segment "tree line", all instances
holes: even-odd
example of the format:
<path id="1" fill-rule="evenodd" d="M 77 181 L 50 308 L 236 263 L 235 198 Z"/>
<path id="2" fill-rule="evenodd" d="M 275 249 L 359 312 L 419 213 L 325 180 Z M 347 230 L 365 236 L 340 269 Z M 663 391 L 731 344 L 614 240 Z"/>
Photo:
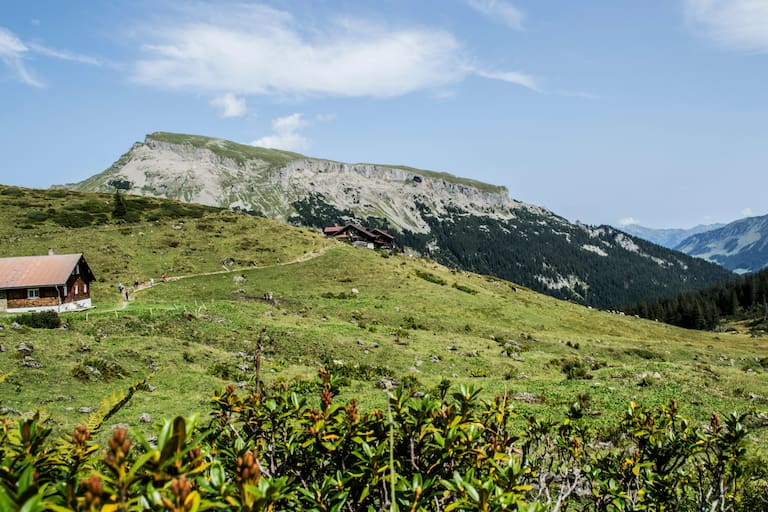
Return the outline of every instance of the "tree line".
<path id="1" fill-rule="evenodd" d="M 753 328 L 765 328 L 768 323 L 768 268 L 759 272 L 746 275 L 728 283 L 712 286 L 697 292 L 687 293 L 650 301 L 641 301 L 630 304 L 622 308 L 625 313 L 656 320 L 686 328 L 704 330 L 716 329 L 722 319 L 749 320 Z"/>

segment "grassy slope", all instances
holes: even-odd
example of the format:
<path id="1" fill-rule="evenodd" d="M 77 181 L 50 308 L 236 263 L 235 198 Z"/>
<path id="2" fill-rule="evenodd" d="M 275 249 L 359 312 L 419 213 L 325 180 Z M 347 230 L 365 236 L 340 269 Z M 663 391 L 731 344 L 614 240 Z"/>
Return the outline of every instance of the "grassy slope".
<path id="1" fill-rule="evenodd" d="M 212 368 L 226 368 L 234 376 L 244 355 L 252 354 L 260 337 L 265 350 L 263 377 L 269 382 L 283 381 L 298 387 L 312 380 L 321 364 L 340 365 L 338 373 L 352 375 L 355 364 L 369 375 L 350 379 L 342 389 L 342 398 L 357 397 L 365 407 L 382 406 L 384 393 L 374 385 L 380 373 L 418 382 L 419 388 L 428 390 L 442 379 L 484 387 L 486 396 L 507 391 L 514 395 L 525 392 L 540 396 L 543 404 L 516 403 L 520 412 L 559 417 L 580 394 L 590 394 L 592 420 L 607 426 L 633 400 L 651 406 L 676 398 L 686 414 L 703 420 L 714 410 L 745 410 L 754 406 L 748 393 L 768 396 L 768 384 L 753 357 L 765 357 L 766 340 L 742 335 L 695 332 L 589 309 L 546 297 L 496 279 L 449 270 L 426 260 L 390 257 L 328 241 L 315 233 L 244 215 L 213 211 L 200 218 L 169 218 L 121 226 L 111 225 L 65 230 L 44 223 L 22 230 L 13 220 L 0 226 L 2 256 L 41 253 L 53 246 L 59 252 L 82 251 L 102 282 L 94 286 L 96 309 L 65 316 L 69 329 L 52 331 L 10 328 L 10 317 L 1 321 L 0 342 L 7 350 L 0 353 L 0 405 L 23 413 L 40 408 L 67 429 L 88 416 L 77 412 L 78 407 L 98 407 L 101 400 L 146 377 L 157 390 L 137 393 L 129 405 L 108 421 L 137 425 L 139 414 L 146 412 L 156 419 L 193 411 L 206 412 L 209 396 L 230 381 L 210 375 Z M 172 264 L 172 276 L 222 271 L 221 260 L 236 258 L 238 271 L 182 279 L 137 292 L 123 310 L 113 284 L 157 276 Z M 103 357 L 120 365 L 127 374 L 123 379 L 82 383 L 71 376 L 72 368 L 90 358 Z M 567 380 L 561 370 L 562 359 L 577 359 L 595 367 L 591 380 Z M 22 341 L 34 346 L 33 356 L 43 368 L 20 367 L 16 348 Z M 77 195 L 56 199 L 43 191 L 25 191 L 27 202 L 38 196 L 56 206 L 58 200 L 109 196 Z M 515 340 L 520 360 L 502 356 L 499 341 Z M 0 202 L 9 219 L 22 214 L 0 194 Z M 423 279 L 424 272 L 446 282 L 445 286 Z M 656 372 L 662 377 L 639 380 L 639 374 Z M 274 303 L 261 300 L 267 290 L 273 293 Z"/>

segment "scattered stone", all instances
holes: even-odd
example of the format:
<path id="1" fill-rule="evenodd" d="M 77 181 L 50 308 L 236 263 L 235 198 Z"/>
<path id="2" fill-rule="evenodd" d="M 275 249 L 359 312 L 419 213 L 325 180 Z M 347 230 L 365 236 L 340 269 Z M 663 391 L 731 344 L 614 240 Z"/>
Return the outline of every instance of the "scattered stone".
<path id="1" fill-rule="evenodd" d="M 398 383 L 393 377 L 383 376 L 378 380 L 376 384 L 378 388 L 388 391 L 392 390 L 396 388 Z"/>
<path id="2" fill-rule="evenodd" d="M 517 401 L 523 401 L 527 403 L 542 403 L 544 402 L 543 398 L 533 393 L 527 392 L 523 392 L 516 394 L 513 398 Z"/>
<path id="3" fill-rule="evenodd" d="M 759 402 L 761 403 L 766 401 L 765 397 L 761 395 L 753 393 L 749 393 L 748 396 L 749 400 L 755 402 Z"/>
<path id="4" fill-rule="evenodd" d="M 12 414 L 17 416 L 21 416 L 23 414 L 19 411 L 5 406 L 1 407 L 0 408 L 0 415 L 8 415 Z"/>
<path id="5" fill-rule="evenodd" d="M 152 423 L 152 419 L 150 414 L 146 413 L 142 413 L 138 419 L 139 423 Z"/>
<path id="6" fill-rule="evenodd" d="M 370 346 L 372 347 L 370 348 L 379 348 L 379 344 L 375 342 L 372 342 Z"/>
<path id="7" fill-rule="evenodd" d="M 177 230 L 181 230 L 182 228 L 182 226 L 180 225 L 174 225 L 172 228 L 172 229 Z"/>
<path id="8" fill-rule="evenodd" d="M 654 379 L 658 380 L 662 378 L 660 373 L 658 372 L 641 372 L 643 373 L 636 374 L 635 377 L 637 380 L 650 379 Z"/>
<path id="9" fill-rule="evenodd" d="M 146 391 L 149 392 L 153 392 L 157 390 L 157 387 L 153 385 L 149 384 L 148 386 L 147 384 Z"/>
<path id="10" fill-rule="evenodd" d="M 358 339 L 356 342 L 357 344 L 361 346 L 365 345 L 365 342 L 362 340 Z"/>
<path id="11" fill-rule="evenodd" d="M 355 288 L 352 288 L 351 291 L 351 293 L 356 295 L 357 294 L 359 293 L 359 290 Z"/>
<path id="12" fill-rule="evenodd" d="M 18 330 L 22 329 L 22 327 L 18 322 L 15 321 L 11 323 L 11 328 Z"/>
<path id="13" fill-rule="evenodd" d="M 30 355 L 33 351 L 33 347 L 23 342 L 21 342 L 17 347 L 17 351 L 22 353 L 26 355 Z"/>
<path id="14" fill-rule="evenodd" d="M 97 379 L 101 376 L 101 371 L 97 368 L 89 365 L 85 365 L 84 368 L 88 373 L 92 375 Z"/>
<path id="15" fill-rule="evenodd" d="M 7 351 L 6 347 L 5 346 L 5 345 L 0 344 L 0 353 L 3 353 Z"/>
<path id="16" fill-rule="evenodd" d="M 235 276 L 233 279 L 234 283 L 239 284 L 245 284 L 243 283 L 247 282 L 247 278 L 243 275 L 238 275 L 240 276 Z"/>
<path id="17" fill-rule="evenodd" d="M 79 409 L 78 407 L 78 412 L 84 414 L 89 414 L 93 412 L 95 410 L 91 407 L 80 407 Z"/>
<path id="18" fill-rule="evenodd" d="M 77 350 L 82 353 L 83 352 L 89 352 L 91 351 L 91 347 L 89 345 L 85 344 L 81 344 Z"/>
<path id="19" fill-rule="evenodd" d="M 430 362 L 436 363 L 441 361 L 440 357 L 436 355 L 432 355 L 431 357 L 430 355 Z"/>
<path id="20" fill-rule="evenodd" d="M 520 356 L 518 352 L 512 351 L 503 350 L 501 354 L 504 356 L 519 362 L 523 362 L 526 360 L 521 356 Z"/>
<path id="21" fill-rule="evenodd" d="M 35 369 L 42 368 L 42 364 L 39 362 L 35 360 L 30 356 L 26 355 L 23 360 L 18 363 L 20 367 L 24 367 L 33 368 Z"/>

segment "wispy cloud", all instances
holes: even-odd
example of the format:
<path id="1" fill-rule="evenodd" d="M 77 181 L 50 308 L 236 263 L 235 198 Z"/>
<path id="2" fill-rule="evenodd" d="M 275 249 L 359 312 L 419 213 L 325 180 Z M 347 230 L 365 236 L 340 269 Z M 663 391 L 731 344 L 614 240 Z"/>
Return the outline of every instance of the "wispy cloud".
<path id="1" fill-rule="evenodd" d="M 211 105 L 220 109 L 220 115 L 225 118 L 240 117 L 246 114 L 247 110 L 247 106 L 245 98 L 238 97 L 231 93 L 227 93 L 223 95 L 215 98 L 211 101 Z"/>
<path id="2" fill-rule="evenodd" d="M 442 29 L 419 27 L 398 28 L 367 20 L 344 18 L 330 20 L 320 29 L 317 24 L 305 25 L 288 13 L 264 6 L 240 5 L 231 7 L 227 18 L 206 13 L 204 17 L 149 27 L 143 57 L 135 63 L 133 78 L 138 82 L 149 86 L 218 94 L 231 91 L 241 95 L 375 97 L 394 97 L 418 91 L 444 88 L 457 83 L 474 74 L 530 87 L 531 80 L 511 73 L 481 73 L 468 63 L 475 61 L 452 34 Z"/>
<path id="3" fill-rule="evenodd" d="M 7 29 L 0 27 L 0 60 L 21 82 L 34 87 L 43 87 L 43 83 L 33 76 L 32 72 L 25 67 L 24 58 L 30 49 L 17 37 Z"/>
<path id="4" fill-rule="evenodd" d="M 752 208 L 748 207 L 741 209 L 741 215 L 745 217 L 750 217 L 754 215 Z"/>
<path id="5" fill-rule="evenodd" d="M 503 81 L 522 86 L 535 91 L 539 91 L 539 88 L 534 78 L 530 75 L 518 72 L 491 71 L 475 69 L 474 72 L 479 76 L 486 78 Z"/>
<path id="6" fill-rule="evenodd" d="M 82 63 L 96 66 L 100 66 L 104 63 L 102 60 L 86 55 L 79 54 L 65 50 L 63 50 L 52 48 L 35 43 L 27 43 L 27 46 L 33 51 L 39 54 L 58 59 Z"/>
<path id="7" fill-rule="evenodd" d="M 691 26 L 700 31 L 719 45 L 724 47 L 738 50 L 763 53 L 768 51 L 768 3 L 764 0 L 684 0 L 684 6 L 686 17 Z"/>
<path id="8" fill-rule="evenodd" d="M 307 150 L 310 145 L 310 140 L 299 132 L 312 123 L 303 118 L 303 113 L 295 113 L 284 117 L 277 118 L 272 121 L 272 134 L 252 141 L 251 145 L 299 152 Z"/>
<path id="9" fill-rule="evenodd" d="M 496 21 L 504 24 L 516 30 L 523 30 L 523 25 L 525 18 L 524 12 L 510 3 L 502 0 L 467 0 L 467 4 L 472 8 Z"/>
<path id="10" fill-rule="evenodd" d="M 42 88 L 44 84 L 26 65 L 24 61 L 26 57 L 32 53 L 52 58 L 82 63 L 92 65 L 101 65 L 102 61 L 92 57 L 75 53 L 65 50 L 51 48 L 38 43 L 24 42 L 13 33 L 4 27 L 0 27 L 0 60 L 15 76 L 22 83 L 35 87 Z"/>

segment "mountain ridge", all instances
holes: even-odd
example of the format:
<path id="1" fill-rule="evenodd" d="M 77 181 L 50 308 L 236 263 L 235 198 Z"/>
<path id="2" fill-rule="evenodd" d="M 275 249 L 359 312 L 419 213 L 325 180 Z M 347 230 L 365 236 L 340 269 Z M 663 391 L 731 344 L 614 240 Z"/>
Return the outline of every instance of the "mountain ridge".
<path id="1" fill-rule="evenodd" d="M 398 242 L 445 264 L 478 272 L 492 274 L 558 297 L 601 307 L 612 307 L 630 302 L 694 289 L 730 279 L 730 274 L 714 265 L 649 244 L 605 225 L 596 227 L 572 223 L 544 208 L 512 199 L 506 188 L 444 173 L 376 164 L 350 164 L 269 149 L 257 148 L 210 137 L 158 132 L 148 135 L 144 143 L 136 143 L 107 170 L 77 184 L 66 185 L 76 190 L 106 192 L 121 190 L 130 194 L 155 196 L 241 210 L 287 222 L 315 227 L 348 222 L 361 222 L 391 229 L 398 237 Z"/>
<path id="2" fill-rule="evenodd" d="M 758 272 L 768 266 L 768 215 L 740 219 L 717 229 L 693 235 L 681 241 L 675 248 L 684 253 L 717 263 L 724 267 L 737 273 Z"/>

